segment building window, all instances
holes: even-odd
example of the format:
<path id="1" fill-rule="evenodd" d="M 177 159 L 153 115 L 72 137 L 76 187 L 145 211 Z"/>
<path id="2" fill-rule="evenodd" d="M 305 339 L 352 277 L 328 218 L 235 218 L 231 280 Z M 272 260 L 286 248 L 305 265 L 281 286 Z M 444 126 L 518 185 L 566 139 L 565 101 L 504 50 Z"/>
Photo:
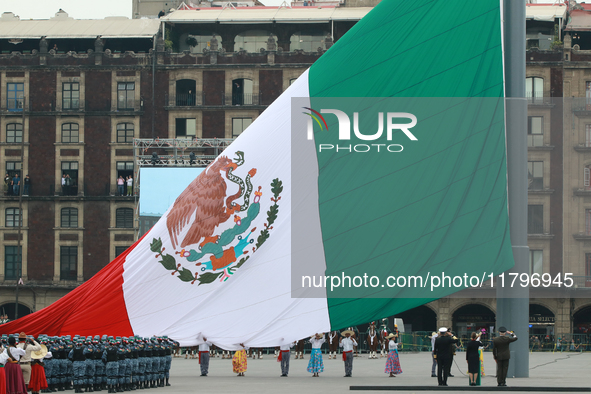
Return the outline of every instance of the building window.
<path id="1" fill-rule="evenodd" d="M 528 164 L 528 190 L 543 190 L 543 162 L 535 161 L 537 162 L 531 162 L 531 160 Z"/>
<path id="2" fill-rule="evenodd" d="M 277 36 L 267 31 L 263 30 L 249 30 L 241 33 L 235 36 L 234 40 L 235 40 L 234 50 L 237 51 L 243 50 L 247 52 L 255 52 L 260 53 L 261 48 L 267 50 L 267 45 L 268 39 L 272 36 L 277 43 Z"/>
<path id="3" fill-rule="evenodd" d="M 5 279 L 10 280 L 14 280 L 18 279 L 21 275 L 22 248 L 23 247 L 11 246 L 5 246 Z"/>
<path id="4" fill-rule="evenodd" d="M 61 165 L 62 175 L 66 177 L 63 185 L 63 195 L 78 195 L 78 162 L 62 162 Z"/>
<path id="5" fill-rule="evenodd" d="M 76 208 L 63 208 L 61 211 L 61 227 L 72 228 L 77 228 L 78 226 L 78 209 Z"/>
<path id="6" fill-rule="evenodd" d="M 196 136 L 196 119 L 192 118 L 176 118 L 176 138 L 194 139 Z"/>
<path id="7" fill-rule="evenodd" d="M 6 173 L 7 173 L 12 177 L 13 177 L 18 174 L 20 177 L 21 173 L 21 162 L 17 162 L 7 161 L 6 164 Z"/>
<path id="8" fill-rule="evenodd" d="M 77 246 L 60 246 L 60 280 L 77 280 L 77 257 L 78 252 L 77 250 Z"/>
<path id="9" fill-rule="evenodd" d="M 586 213 L 585 218 L 586 216 L 585 223 L 585 234 L 587 235 L 591 235 L 591 209 L 588 209 L 584 212 Z"/>
<path id="10" fill-rule="evenodd" d="M 529 103 L 542 103 L 544 95 L 543 88 L 543 79 L 539 77 L 527 77 L 526 80 L 526 97 Z"/>
<path id="11" fill-rule="evenodd" d="M 232 138 L 235 138 L 243 132 L 252 122 L 252 118 L 233 118 L 232 121 Z"/>
<path id="12" fill-rule="evenodd" d="M 117 142 L 120 143 L 131 143 L 133 142 L 134 134 L 134 127 L 133 123 L 119 123 L 116 128 L 117 132 Z"/>
<path id="13" fill-rule="evenodd" d="M 135 94 L 135 82 L 119 82 L 118 87 L 117 109 L 122 110 L 134 110 Z"/>
<path id="14" fill-rule="evenodd" d="M 11 123 L 6 125 L 6 142 L 9 143 L 22 143 L 23 133 L 23 131 L 22 124 L 18 123 Z"/>
<path id="15" fill-rule="evenodd" d="M 251 105 L 255 104 L 256 98 L 253 93 L 253 81 L 249 79 L 236 79 L 232 81 L 232 105 Z"/>
<path id="16" fill-rule="evenodd" d="M 80 98 L 79 83 L 73 83 L 67 82 L 62 84 L 63 88 L 62 93 L 62 109 L 65 110 L 79 109 L 79 102 Z"/>
<path id="17" fill-rule="evenodd" d="M 76 123 L 64 123 L 66 124 L 62 124 L 62 137 L 61 139 L 62 143 L 78 143 L 79 141 L 79 125 Z"/>
<path id="18" fill-rule="evenodd" d="M 532 147 L 543 146 L 543 117 L 533 116 L 528 117 L 528 133 L 527 137 L 528 147 Z"/>
<path id="19" fill-rule="evenodd" d="M 306 32 L 297 32 L 292 35 L 290 41 L 290 51 L 292 52 L 296 50 L 302 50 L 306 52 L 316 52 L 318 48 L 325 49 L 325 37 L 329 35 L 329 32 L 325 31 L 308 31 Z"/>
<path id="20" fill-rule="evenodd" d="M 116 228 L 133 228 L 133 209 L 129 208 L 120 208 L 116 210 Z"/>
<path id="21" fill-rule="evenodd" d="M 117 173 L 117 177 L 118 179 L 120 175 L 121 176 L 125 179 L 129 176 L 133 176 L 134 163 L 135 162 L 132 161 L 128 162 L 118 162 L 116 163 Z"/>
<path id="22" fill-rule="evenodd" d="M 5 227 L 18 227 L 19 223 L 18 224 L 19 216 L 19 209 L 17 208 L 7 208 L 5 211 Z M 22 218 L 20 218 L 21 222 L 20 224 L 22 227 Z"/>
<path id="23" fill-rule="evenodd" d="M 23 110 L 24 94 L 24 83 L 7 83 L 7 110 L 10 111 L 19 111 L 19 112 Z"/>
<path id="24" fill-rule="evenodd" d="M 535 273 L 540 275 L 543 274 L 543 251 L 541 250 L 530 250 L 529 257 L 529 271 L 530 275 Z"/>
<path id="25" fill-rule="evenodd" d="M 202 31 L 200 35 L 187 35 L 187 38 L 181 39 L 179 43 L 180 47 L 180 51 L 189 50 L 193 53 L 203 54 L 203 50 L 206 49 L 212 50 L 211 44 L 212 40 L 212 34 L 206 34 Z M 217 50 L 222 47 L 222 37 L 216 34 L 213 34 L 217 41 L 217 48 L 214 49 Z"/>
<path id="26" fill-rule="evenodd" d="M 591 190 L 591 166 L 588 166 L 584 168 L 584 186 L 585 190 Z"/>
<path id="27" fill-rule="evenodd" d="M 586 124 L 585 143 L 585 147 L 591 147 L 591 124 Z"/>
<path id="28" fill-rule="evenodd" d="M 544 234 L 543 227 L 543 205 L 528 205 L 528 234 Z"/>
<path id="29" fill-rule="evenodd" d="M 115 257 L 117 257 L 127 250 L 130 246 L 116 246 L 115 249 Z"/>

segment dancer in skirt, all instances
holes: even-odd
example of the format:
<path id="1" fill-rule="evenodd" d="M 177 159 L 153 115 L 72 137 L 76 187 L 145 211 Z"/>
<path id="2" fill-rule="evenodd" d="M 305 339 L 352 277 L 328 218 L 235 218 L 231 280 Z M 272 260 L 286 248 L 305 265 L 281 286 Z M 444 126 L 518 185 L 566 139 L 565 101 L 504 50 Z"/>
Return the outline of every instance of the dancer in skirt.
<path id="1" fill-rule="evenodd" d="M 321 350 L 321 345 L 325 342 L 324 333 L 320 334 L 316 333 L 315 336 L 310 338 L 310 342 L 312 345 L 312 350 L 309 363 L 307 369 L 308 372 L 313 373 L 313 377 L 319 377 L 319 373 L 323 372 L 324 368 Z"/>
<path id="2" fill-rule="evenodd" d="M 38 351 L 31 352 L 31 376 L 28 388 L 33 394 L 39 394 L 40 391 L 48 388 L 48 384 L 46 378 L 43 360 L 47 352 L 46 346 L 41 344 L 40 347 L 42 348 Z"/>
<path id="3" fill-rule="evenodd" d="M 402 370 L 400 365 L 398 352 L 397 349 L 397 345 L 396 340 L 397 336 L 392 333 L 385 338 L 389 340 L 389 349 L 388 356 L 385 369 L 385 373 L 389 373 L 389 377 L 395 377 L 396 374 L 401 374 Z"/>
<path id="4" fill-rule="evenodd" d="M 4 366 L 8 363 L 10 359 L 6 351 L 5 351 L 0 354 L 0 394 L 6 394 L 7 392 L 6 388 L 7 388 L 5 371 L 4 370 Z"/>
<path id="5" fill-rule="evenodd" d="M 247 358 L 246 351 L 248 348 L 244 344 L 240 344 L 243 349 L 236 351 L 233 357 L 232 362 L 233 368 L 233 372 L 239 374 L 236 376 L 245 376 L 244 373 L 247 369 Z"/>
<path id="6" fill-rule="evenodd" d="M 25 350 L 16 347 L 16 340 L 13 335 L 8 338 L 8 346 L 4 351 L 9 358 L 4 368 L 6 376 L 6 394 L 27 394 L 27 390 L 20 365 L 18 364 L 20 357 L 25 355 Z"/>

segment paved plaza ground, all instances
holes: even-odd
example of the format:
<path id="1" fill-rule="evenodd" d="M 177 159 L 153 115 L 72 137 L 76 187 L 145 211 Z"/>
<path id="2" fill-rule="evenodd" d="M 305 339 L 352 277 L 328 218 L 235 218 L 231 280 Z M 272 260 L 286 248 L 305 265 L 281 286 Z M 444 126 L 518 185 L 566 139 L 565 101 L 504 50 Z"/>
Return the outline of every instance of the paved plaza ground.
<path id="1" fill-rule="evenodd" d="M 179 358 L 173 358 L 170 382 L 173 386 L 147 390 L 148 393 L 232 393 L 291 394 L 336 393 L 349 392 L 350 386 L 433 386 L 433 392 L 437 392 L 437 379 L 431 377 L 431 360 L 429 352 L 420 353 L 402 353 L 400 357 L 403 374 L 395 378 L 388 378 L 384 371 L 385 359 L 368 359 L 366 355 L 354 359 L 353 378 L 344 378 L 344 366 L 340 358 L 328 360 L 324 358 L 325 372 L 315 379 L 306 370 L 309 357 L 303 360 L 294 360 L 292 355 L 289 378 L 281 378 L 279 364 L 272 356 L 266 356 L 262 359 L 249 359 L 246 377 L 238 377 L 232 371 L 231 360 L 216 358 L 211 360 L 209 377 L 200 377 L 198 360 Z M 559 353 L 530 353 L 530 378 L 515 378 L 507 380 L 508 386 L 561 387 L 591 387 L 591 353 Z M 468 379 L 464 374 L 468 371 L 464 353 L 460 352 L 456 355 L 452 373 L 455 377 L 448 379 L 448 386 L 468 386 Z M 481 392 L 487 392 L 486 387 L 496 387 L 495 363 L 489 351 L 485 355 L 484 362 L 486 375 L 483 380 L 483 387 L 474 388 Z"/>

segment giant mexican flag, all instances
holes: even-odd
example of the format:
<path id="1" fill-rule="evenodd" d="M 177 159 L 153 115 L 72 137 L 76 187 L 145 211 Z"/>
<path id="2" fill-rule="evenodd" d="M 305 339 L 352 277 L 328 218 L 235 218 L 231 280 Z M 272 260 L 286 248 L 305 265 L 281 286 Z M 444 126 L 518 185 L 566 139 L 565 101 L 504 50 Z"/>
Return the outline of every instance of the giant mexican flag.
<path id="1" fill-rule="evenodd" d="M 393 315 L 460 290 L 451 286 L 432 287 L 428 276 L 497 274 L 513 266 L 508 228 L 502 34 L 500 0 L 423 0 L 416 2 L 385 0 L 358 23 L 289 88 L 204 172 L 185 190 L 151 231 L 87 282 L 47 308 L 0 327 L 3 333 L 25 331 L 30 334 L 131 335 L 167 335 L 185 345 L 198 344 L 204 337 L 225 349 L 236 349 L 241 342 L 254 347 L 275 346 L 308 336 Z M 380 281 L 336 288 L 319 286 L 323 276 L 354 279 L 365 274 Z M 386 286 L 388 277 L 422 276 L 429 285 Z M 370 102 L 378 105 L 384 133 L 369 142 L 379 124 L 376 116 L 355 128 L 355 117 L 370 119 Z M 348 141 L 336 111 L 339 107 L 350 121 L 351 137 Z M 390 125 L 409 124 L 407 131 Z"/>

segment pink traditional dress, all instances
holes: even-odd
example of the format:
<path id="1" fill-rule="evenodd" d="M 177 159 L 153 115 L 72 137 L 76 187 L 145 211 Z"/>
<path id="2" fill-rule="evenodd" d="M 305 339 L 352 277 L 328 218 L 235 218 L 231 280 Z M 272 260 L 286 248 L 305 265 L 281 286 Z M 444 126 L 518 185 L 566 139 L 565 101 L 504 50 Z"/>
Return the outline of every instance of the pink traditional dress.
<path id="1" fill-rule="evenodd" d="M 392 338 L 389 342 L 389 351 L 385 369 L 385 373 L 401 374 L 402 370 L 400 365 L 398 352 L 397 349 L 397 344 Z"/>

